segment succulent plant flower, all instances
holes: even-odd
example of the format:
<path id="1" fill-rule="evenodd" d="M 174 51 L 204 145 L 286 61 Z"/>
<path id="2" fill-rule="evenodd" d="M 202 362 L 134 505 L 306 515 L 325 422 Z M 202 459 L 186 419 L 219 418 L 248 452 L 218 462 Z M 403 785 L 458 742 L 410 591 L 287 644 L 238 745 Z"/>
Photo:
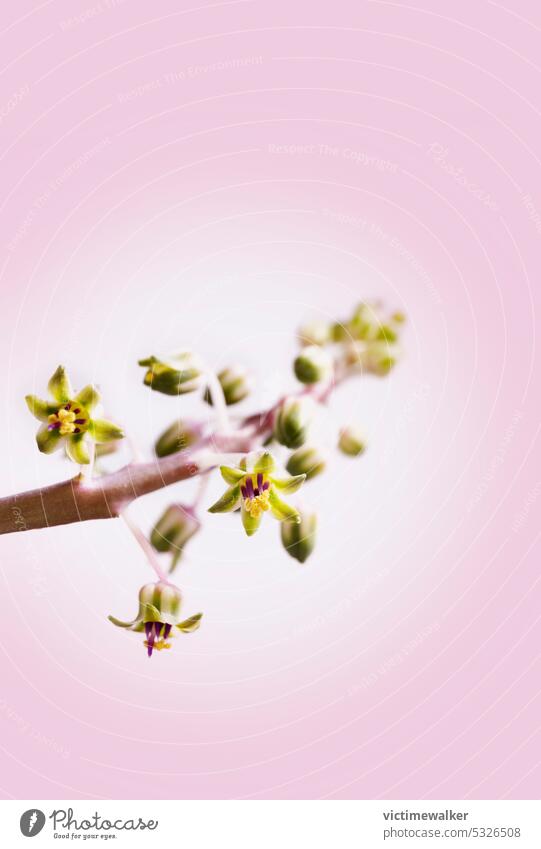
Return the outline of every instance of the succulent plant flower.
<path id="1" fill-rule="evenodd" d="M 185 620 L 181 620 L 180 613 L 182 602 L 182 596 L 179 588 L 172 584 L 161 581 L 144 585 L 139 591 L 139 611 L 134 620 L 126 622 L 120 620 L 110 615 L 109 620 L 116 626 L 136 632 L 145 632 L 144 644 L 147 649 L 148 656 L 151 657 L 154 650 L 159 651 L 172 647 L 170 641 L 176 630 L 186 633 L 190 633 L 198 629 L 203 614 L 199 613 Z"/>
<path id="2" fill-rule="evenodd" d="M 263 513 L 269 511 L 280 522 L 286 521 L 297 522 L 301 520 L 297 510 L 283 501 L 278 493 L 295 493 L 307 477 L 303 474 L 291 477 L 281 478 L 274 476 L 275 464 L 270 453 L 265 452 L 252 462 L 249 457 L 242 461 L 239 467 L 220 466 L 220 470 L 223 478 L 230 486 L 219 500 L 209 508 L 209 512 L 214 513 L 232 512 L 240 507 L 242 524 L 248 536 L 254 535 L 260 525 Z"/>
<path id="3" fill-rule="evenodd" d="M 48 388 L 52 400 L 44 401 L 33 395 L 27 395 L 25 400 L 30 411 L 43 424 L 35 436 L 39 450 L 44 453 L 51 453 L 64 445 L 66 452 L 70 459 L 79 464 L 87 464 L 91 461 L 88 448 L 90 441 L 98 443 L 107 443 L 124 437 L 122 430 L 111 422 L 93 417 L 93 413 L 101 398 L 95 386 L 88 385 L 75 395 L 63 365 L 59 366 L 49 381 Z"/>
<path id="4" fill-rule="evenodd" d="M 153 390 L 168 395 L 182 395 L 199 389 L 202 385 L 203 369 L 197 357 L 188 351 L 183 351 L 165 358 L 159 358 L 152 356 L 139 360 L 139 365 L 147 369 L 144 376 L 144 384 Z"/>

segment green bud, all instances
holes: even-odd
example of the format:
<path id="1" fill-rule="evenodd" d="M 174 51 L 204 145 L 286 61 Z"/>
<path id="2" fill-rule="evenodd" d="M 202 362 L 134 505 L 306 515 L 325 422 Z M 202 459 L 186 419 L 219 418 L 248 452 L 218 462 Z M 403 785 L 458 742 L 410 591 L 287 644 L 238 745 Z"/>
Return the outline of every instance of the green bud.
<path id="1" fill-rule="evenodd" d="M 232 405 L 238 403 L 248 396 L 251 390 L 251 384 L 247 370 L 240 366 L 231 366 L 221 371 L 217 374 L 224 396 L 227 405 Z M 212 392 L 207 388 L 204 398 L 206 402 L 212 405 Z"/>
<path id="2" fill-rule="evenodd" d="M 391 345 L 384 341 L 371 343 L 364 352 L 362 358 L 364 369 L 368 372 L 380 377 L 386 376 L 396 364 L 397 360 L 397 350 L 396 346 Z"/>
<path id="3" fill-rule="evenodd" d="M 397 362 L 398 350 L 398 346 L 389 344 L 388 342 L 380 340 L 368 343 L 360 342 L 352 343 L 346 347 L 345 356 L 345 364 L 350 370 L 358 372 L 362 374 L 372 374 L 379 377 L 386 376 Z"/>
<path id="4" fill-rule="evenodd" d="M 148 386 L 153 390 L 169 395 L 177 396 L 194 391 L 200 388 L 202 381 L 202 369 L 196 357 L 190 352 L 182 352 L 161 360 L 153 356 L 140 360 L 138 364 L 147 368 L 144 378 L 144 384 Z"/>
<path id="5" fill-rule="evenodd" d="M 314 549 L 316 540 L 317 518 L 316 514 L 308 512 L 304 510 L 300 512 L 300 521 L 294 522 L 286 521 L 281 524 L 281 537 L 283 545 L 289 555 L 302 563 L 306 561 Z"/>
<path id="6" fill-rule="evenodd" d="M 298 333 L 298 337 L 301 345 L 306 346 L 314 345 L 323 346 L 331 341 L 331 328 L 328 323 L 321 321 L 313 321 L 300 327 Z"/>
<path id="7" fill-rule="evenodd" d="M 307 399 L 291 397 L 285 399 L 281 404 L 276 413 L 273 432 L 276 439 L 279 443 L 289 448 L 294 449 L 298 448 L 303 445 L 306 440 L 310 421 L 310 414 Z"/>
<path id="8" fill-rule="evenodd" d="M 313 384 L 329 378 L 332 373 L 332 357 L 327 351 L 316 345 L 312 345 L 304 348 L 294 361 L 294 368 L 295 374 L 298 380 L 305 384 Z"/>
<path id="9" fill-rule="evenodd" d="M 316 447 L 303 446 L 292 454 L 289 457 L 286 467 L 288 473 L 295 476 L 305 474 L 307 479 L 314 478 L 325 470 L 326 462 L 324 458 Z"/>
<path id="10" fill-rule="evenodd" d="M 202 434 L 202 428 L 198 423 L 181 420 L 178 420 L 168 427 L 156 440 L 154 448 L 156 456 L 163 457 L 185 450 L 198 442 Z"/>
<path id="11" fill-rule="evenodd" d="M 200 523 L 191 508 L 178 504 L 173 504 L 168 507 L 156 524 L 151 533 L 150 542 L 155 549 L 160 552 L 172 552 L 173 556 L 170 572 L 174 570 L 181 556 L 185 545 L 197 532 L 200 528 Z"/>
<path id="12" fill-rule="evenodd" d="M 353 425 L 349 425 L 341 429 L 338 444 L 340 451 L 346 455 L 354 457 L 358 456 L 366 451 L 366 445 L 363 434 L 357 426 Z"/>

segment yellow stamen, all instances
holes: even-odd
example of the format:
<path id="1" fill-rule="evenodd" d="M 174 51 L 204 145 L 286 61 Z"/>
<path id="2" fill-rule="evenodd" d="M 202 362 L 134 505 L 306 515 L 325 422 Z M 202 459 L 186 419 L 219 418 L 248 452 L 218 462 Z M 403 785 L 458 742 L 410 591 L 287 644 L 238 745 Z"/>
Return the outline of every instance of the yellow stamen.
<path id="1" fill-rule="evenodd" d="M 151 647 L 155 650 L 160 651 L 164 649 L 171 649 L 171 643 L 167 642 L 162 638 L 152 644 L 150 644 L 146 639 L 144 642 L 145 647 Z"/>
<path id="2" fill-rule="evenodd" d="M 269 501 L 269 490 L 267 490 L 262 493 L 250 499 L 250 498 L 245 499 L 244 503 L 244 507 L 251 517 L 255 519 L 259 518 L 262 512 L 269 510 L 270 506 Z"/>

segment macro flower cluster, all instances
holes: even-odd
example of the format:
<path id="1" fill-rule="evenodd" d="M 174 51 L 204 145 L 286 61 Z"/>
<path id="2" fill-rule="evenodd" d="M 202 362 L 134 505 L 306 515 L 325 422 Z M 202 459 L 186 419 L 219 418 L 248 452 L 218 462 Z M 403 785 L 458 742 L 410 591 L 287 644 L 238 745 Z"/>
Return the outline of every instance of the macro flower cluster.
<path id="1" fill-rule="evenodd" d="M 182 462 L 188 456 L 202 483 L 194 502 L 172 501 L 155 521 L 148 535 L 130 519 L 125 522 L 141 545 L 158 579 L 140 588 L 138 614 L 128 622 L 109 615 L 109 620 L 120 629 L 141 634 L 148 657 L 171 647 L 173 635 L 198 630 L 203 614 L 181 618 L 182 594 L 169 575 L 185 562 L 185 550 L 203 529 L 202 505 L 211 514 L 236 514 L 243 533 L 238 545 L 258 545 L 241 539 L 255 536 L 267 514 L 279 522 L 278 538 L 286 554 L 303 565 L 316 551 L 318 515 L 303 496 L 302 507 L 293 496 L 301 489 L 311 488 L 311 481 L 332 470 L 332 450 L 312 439 L 314 419 L 324 411 L 336 387 L 349 379 L 366 375 L 381 378 L 389 374 L 400 358 L 399 337 L 405 316 L 400 312 L 387 312 L 379 302 L 359 303 L 347 318 L 334 321 L 314 320 L 298 328 L 299 348 L 291 367 L 299 389 L 277 398 L 269 408 L 238 413 L 237 408 L 249 402 L 254 383 L 248 368 L 241 364 L 225 364 L 214 374 L 197 355 L 189 351 L 142 358 L 143 385 L 154 392 L 176 397 L 198 392 L 204 412 L 199 419 L 192 417 L 177 418 L 153 441 L 154 463 Z M 102 417 L 99 390 L 90 384 L 74 392 L 64 367 L 58 366 L 48 383 L 49 399 L 43 400 L 33 395 L 25 396 L 28 409 L 41 423 L 36 438 L 38 449 L 46 455 L 62 448 L 68 459 L 87 470 L 86 479 L 108 473 L 94 465 L 95 456 L 110 454 L 124 434 L 121 428 Z M 335 447 L 345 458 L 360 458 L 368 448 L 362 425 L 348 420 L 337 429 Z M 219 472 L 227 487 L 215 503 L 207 503 L 205 485 Z M 213 533 L 220 534 L 219 523 L 214 525 Z"/>

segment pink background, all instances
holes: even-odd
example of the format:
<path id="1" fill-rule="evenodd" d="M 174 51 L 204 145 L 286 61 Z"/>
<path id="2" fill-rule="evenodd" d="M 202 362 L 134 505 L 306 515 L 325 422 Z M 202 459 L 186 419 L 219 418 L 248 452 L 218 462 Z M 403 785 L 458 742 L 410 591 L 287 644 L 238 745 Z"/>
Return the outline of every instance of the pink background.
<path id="1" fill-rule="evenodd" d="M 414 2 L 189 2 L 126 0 L 19 0 L 3 6 L 0 36 L 1 228 L 2 494 L 62 479 L 71 472 L 62 459 L 39 456 L 23 394 L 40 392 L 59 361 L 69 366 L 78 387 L 92 379 L 101 383 L 109 412 L 147 452 L 154 435 L 178 414 L 197 409 L 195 398 L 172 400 L 143 389 L 137 357 L 192 345 L 215 366 L 243 360 L 259 375 L 259 391 L 245 409 L 273 401 L 289 374 L 295 327 L 305 317 L 346 315 L 356 298 L 378 296 L 409 314 L 402 364 L 386 382 L 368 378 L 337 394 L 331 422 L 353 415 L 366 428 L 371 450 L 357 463 L 336 457 L 330 473 L 306 489 L 305 501 L 321 510 L 318 553 L 302 568 L 281 551 L 277 526 L 269 520 L 252 541 L 228 517 L 212 517 L 178 574 L 188 614 L 204 610 L 204 627 L 149 662 L 137 637 L 113 629 L 105 615 L 134 616 L 137 588 L 151 576 L 142 554 L 119 521 L 88 524 L 2 537 L 2 692 L 0 698 L 1 793 L 7 798 L 450 798 L 537 797 L 540 785 L 539 442 L 539 358 L 535 342 L 541 226 L 540 4 L 425 0 Z M 189 498 L 191 483 L 139 502 L 133 512 L 148 529 L 170 497 Z M 207 502 L 222 488 L 214 478 Z"/>

